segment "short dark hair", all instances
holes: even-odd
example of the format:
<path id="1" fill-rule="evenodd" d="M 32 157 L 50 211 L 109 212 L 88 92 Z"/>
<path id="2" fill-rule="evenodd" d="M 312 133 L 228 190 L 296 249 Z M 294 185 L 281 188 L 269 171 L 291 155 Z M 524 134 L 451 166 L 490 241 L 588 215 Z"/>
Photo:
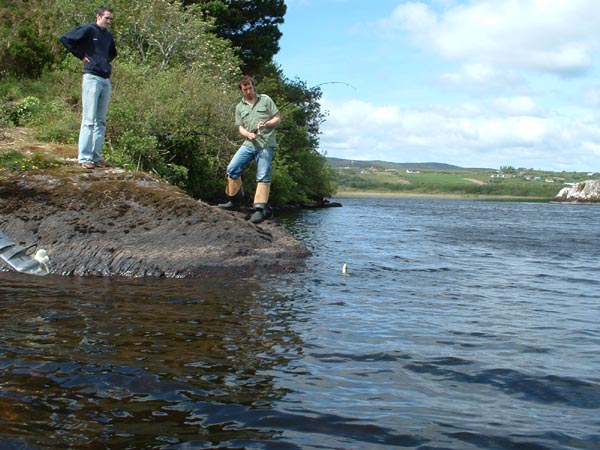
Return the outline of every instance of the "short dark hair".
<path id="1" fill-rule="evenodd" d="M 96 15 L 100 15 L 100 16 L 104 15 L 105 12 L 108 12 L 113 13 L 113 9 L 107 6 L 100 6 L 96 11 Z"/>
<path id="2" fill-rule="evenodd" d="M 242 89 L 241 88 L 242 86 L 247 84 L 251 84 L 254 86 L 255 86 L 255 82 L 254 78 L 248 75 L 242 75 L 239 80 L 238 83 L 238 88 Z"/>

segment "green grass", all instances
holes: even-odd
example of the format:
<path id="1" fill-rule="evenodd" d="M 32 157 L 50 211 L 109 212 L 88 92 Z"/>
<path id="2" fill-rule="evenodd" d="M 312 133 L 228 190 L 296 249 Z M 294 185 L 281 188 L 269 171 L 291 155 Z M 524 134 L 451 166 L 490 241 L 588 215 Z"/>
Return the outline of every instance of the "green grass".
<path id="1" fill-rule="evenodd" d="M 515 173 L 502 173 L 491 170 L 430 170 L 414 173 L 398 170 L 370 170 L 351 168 L 336 168 L 338 187 L 338 191 L 349 192 L 374 192 L 408 194 L 414 194 L 498 197 L 519 197 L 543 200 L 552 200 L 564 185 L 564 181 L 575 182 L 593 178 L 599 178 L 598 174 L 593 176 L 583 173 L 557 173 L 542 171 L 515 171 Z"/>
<path id="2" fill-rule="evenodd" d="M 9 172 L 37 170 L 60 167 L 62 164 L 50 156 L 41 154 L 35 154 L 30 157 L 23 154 L 17 151 L 11 151 L 6 153 L 0 154 L 0 174 Z"/>
<path id="3" fill-rule="evenodd" d="M 412 174 L 405 174 L 401 176 L 412 183 L 410 184 L 421 185 L 440 184 L 444 185 L 463 186 L 469 186 L 475 184 L 471 181 L 467 181 L 465 174 L 450 173 L 444 172 L 422 172 L 424 173 Z M 473 175 L 467 177 L 481 179 L 486 177 L 476 177 Z"/>

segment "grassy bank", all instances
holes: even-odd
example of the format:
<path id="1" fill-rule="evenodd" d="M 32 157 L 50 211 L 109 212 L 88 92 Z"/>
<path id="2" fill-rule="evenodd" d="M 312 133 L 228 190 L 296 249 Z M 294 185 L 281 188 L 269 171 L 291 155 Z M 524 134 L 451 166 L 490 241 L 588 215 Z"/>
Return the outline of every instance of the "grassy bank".
<path id="1" fill-rule="evenodd" d="M 507 170 L 447 168 L 439 169 L 425 165 L 421 168 L 402 169 L 401 165 L 395 168 L 378 166 L 364 167 L 336 167 L 338 187 L 336 197 L 417 197 L 462 198 L 505 200 L 548 201 L 552 200 L 562 188 L 571 183 L 600 178 L 599 174 L 593 174 L 574 172 L 556 172 L 508 168 Z"/>

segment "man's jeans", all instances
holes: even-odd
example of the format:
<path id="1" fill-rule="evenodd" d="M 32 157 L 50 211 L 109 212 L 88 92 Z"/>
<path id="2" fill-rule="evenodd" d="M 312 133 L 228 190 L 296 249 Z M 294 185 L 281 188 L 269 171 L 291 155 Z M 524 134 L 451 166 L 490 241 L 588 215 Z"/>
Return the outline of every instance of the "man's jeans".
<path id="1" fill-rule="evenodd" d="M 274 155 L 274 147 L 264 148 L 255 148 L 242 145 L 238 150 L 227 167 L 227 175 L 229 178 L 236 179 L 240 177 L 244 169 L 252 160 L 256 160 L 257 164 L 257 168 L 256 179 L 258 182 L 269 183 L 271 182 L 270 173 L 271 165 Z"/>
<path id="2" fill-rule="evenodd" d="M 106 126 L 106 119 L 112 88 L 110 79 L 90 74 L 84 74 L 82 85 L 82 120 L 79 139 L 79 162 L 95 162 L 102 159 L 101 155 L 102 147 L 104 141 Z"/>

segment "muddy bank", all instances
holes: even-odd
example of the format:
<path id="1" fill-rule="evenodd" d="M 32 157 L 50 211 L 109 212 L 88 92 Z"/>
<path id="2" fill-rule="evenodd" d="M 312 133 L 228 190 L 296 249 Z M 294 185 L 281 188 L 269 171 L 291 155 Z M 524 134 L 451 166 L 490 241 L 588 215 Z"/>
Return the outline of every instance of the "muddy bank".
<path id="1" fill-rule="evenodd" d="M 87 171 L 78 167 L 65 167 L 55 170 L 3 175 L 0 179 L 0 228 L 16 242 L 23 245 L 37 242 L 40 248 L 47 249 L 51 259 L 51 274 L 93 276 L 112 276 L 195 277 L 225 271 L 243 274 L 299 270 L 309 251 L 273 220 L 256 225 L 247 221 L 244 213 L 228 212 L 193 199 L 181 190 L 143 173 L 129 173 L 114 169 Z"/>

